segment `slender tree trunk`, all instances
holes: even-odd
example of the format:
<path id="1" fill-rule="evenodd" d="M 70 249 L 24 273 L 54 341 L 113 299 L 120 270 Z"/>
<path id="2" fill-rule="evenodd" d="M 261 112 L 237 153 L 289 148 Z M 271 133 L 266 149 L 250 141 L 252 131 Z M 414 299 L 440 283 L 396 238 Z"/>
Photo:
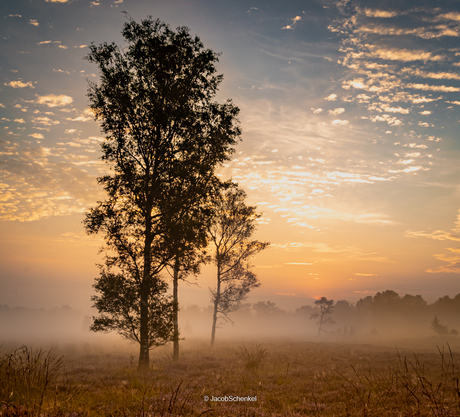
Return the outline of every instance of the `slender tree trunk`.
<path id="1" fill-rule="evenodd" d="M 151 257 L 151 252 L 150 252 L 152 240 L 151 235 L 151 220 L 150 216 L 147 216 L 146 221 L 146 229 L 144 243 L 144 264 L 143 277 L 140 290 L 141 290 L 140 299 L 140 349 L 138 369 L 141 370 L 149 370 L 149 329 L 148 325 L 149 317 L 149 309 L 148 300 L 151 283 L 151 263 L 150 265 Z"/>
<path id="2" fill-rule="evenodd" d="M 213 320 L 212 324 L 211 343 L 211 348 L 215 347 L 214 346 L 216 329 L 218 310 L 218 309 L 220 298 L 221 277 L 220 276 L 220 265 L 218 265 L 217 270 L 217 282 L 216 293 L 214 301 L 214 305 Z"/>
<path id="3" fill-rule="evenodd" d="M 174 264 L 173 287 L 173 322 L 174 326 L 173 339 L 173 361 L 176 362 L 179 360 L 179 333 L 178 314 L 179 310 L 178 293 L 178 288 L 179 272 L 180 266 L 178 257 L 177 255 Z"/>

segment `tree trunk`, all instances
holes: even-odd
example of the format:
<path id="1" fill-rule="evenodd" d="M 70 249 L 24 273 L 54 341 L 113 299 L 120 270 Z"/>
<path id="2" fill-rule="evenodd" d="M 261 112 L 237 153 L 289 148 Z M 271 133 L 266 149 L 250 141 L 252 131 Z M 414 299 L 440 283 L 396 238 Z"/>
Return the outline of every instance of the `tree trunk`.
<path id="1" fill-rule="evenodd" d="M 216 329 L 218 310 L 218 309 L 220 298 L 220 289 L 221 283 L 220 270 L 220 266 L 218 263 L 217 270 L 217 282 L 216 293 L 214 301 L 214 305 L 213 320 L 212 324 L 211 343 L 211 348 L 215 347 L 214 346 Z"/>
<path id="2" fill-rule="evenodd" d="M 144 278 L 141 285 L 140 326 L 140 348 L 139 361 L 138 370 L 148 370 L 149 366 L 149 339 L 148 318 L 149 314 L 148 301 L 149 283 L 144 274 Z"/>
<path id="3" fill-rule="evenodd" d="M 176 256 L 174 265 L 173 286 L 173 322 L 174 326 L 173 341 L 173 361 L 176 362 L 179 360 L 179 334 L 178 313 L 179 309 L 178 296 L 178 290 L 179 270 L 180 266 L 178 257 Z"/>
<path id="4" fill-rule="evenodd" d="M 149 305 L 148 305 L 151 282 L 151 250 L 150 252 L 152 240 L 150 229 L 151 231 L 151 220 L 150 216 L 146 216 L 146 229 L 144 243 L 144 260 L 143 277 L 140 288 L 141 292 L 140 297 L 140 349 L 138 369 L 144 371 L 149 369 Z"/>

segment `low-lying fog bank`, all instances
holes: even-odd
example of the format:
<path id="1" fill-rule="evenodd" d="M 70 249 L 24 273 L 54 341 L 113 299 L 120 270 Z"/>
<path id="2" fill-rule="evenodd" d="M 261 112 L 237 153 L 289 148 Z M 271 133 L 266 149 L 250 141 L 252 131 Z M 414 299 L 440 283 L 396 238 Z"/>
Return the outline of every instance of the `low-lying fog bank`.
<path id="1" fill-rule="evenodd" d="M 216 336 L 216 343 L 232 341 L 242 343 L 269 341 L 307 341 L 337 343 L 360 343 L 420 347 L 426 344 L 430 349 L 447 342 L 452 346 L 460 345 L 460 339 L 456 331 L 460 322 L 460 297 L 443 297 L 431 305 L 427 304 L 420 296 L 407 296 L 401 297 L 393 291 L 385 291 L 374 296 L 364 298 L 354 305 L 342 300 L 334 304 L 334 308 L 322 318 L 330 320 L 321 327 L 320 318 L 321 312 L 318 306 L 307 305 L 290 312 L 281 309 L 269 301 L 241 305 L 240 309 L 230 315 L 231 321 L 220 320 Z M 30 309 L 0 305 L 0 344 L 11 343 L 16 345 L 27 344 L 53 346 L 63 346 L 74 343 L 99 344 L 124 349 L 124 346 L 136 352 L 137 346 L 125 341 L 115 333 L 106 334 L 90 332 L 91 317 L 75 310 L 68 306 L 47 310 L 43 309 Z M 190 340 L 199 340 L 209 344 L 211 332 L 212 306 L 204 308 L 196 305 L 191 305 L 181 308 L 179 316 L 182 345 Z"/>

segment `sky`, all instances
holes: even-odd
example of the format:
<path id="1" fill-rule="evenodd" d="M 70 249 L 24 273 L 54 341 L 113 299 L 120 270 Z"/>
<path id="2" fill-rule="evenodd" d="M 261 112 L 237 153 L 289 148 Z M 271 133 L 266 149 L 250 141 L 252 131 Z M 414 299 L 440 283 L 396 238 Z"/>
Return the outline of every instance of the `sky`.
<path id="1" fill-rule="evenodd" d="M 102 261 L 102 237 L 86 236 L 81 222 L 87 210 L 105 197 L 96 180 L 108 168 L 100 158 L 101 130 L 88 108 L 87 81 L 98 82 L 98 68 L 84 59 L 92 42 L 125 44 L 121 34 L 126 12 L 136 21 L 152 16 L 174 27 L 187 26 L 208 47 L 221 54 L 217 69 L 225 76 L 215 100 L 222 102 L 229 98 L 239 107 L 242 138 L 230 160 L 218 171 L 223 179 L 233 178 L 247 193 L 247 202 L 263 214 L 255 238 L 272 244 L 252 260 L 262 286 L 251 293 L 250 301 L 271 300 L 290 310 L 322 297 L 353 301 L 389 289 L 403 294 L 421 295 L 431 303 L 441 296 L 460 294 L 460 6 L 457 1 L 238 0 L 234 1 L 198 0 L 1 0 L 0 9 L 0 304 L 33 308 L 51 308 L 65 304 L 86 311 L 91 307 L 92 283 L 98 272 L 95 264 Z M 209 305 L 209 288 L 215 281 L 215 267 L 208 265 L 193 285 L 181 285 L 179 300 L 185 304 Z"/>

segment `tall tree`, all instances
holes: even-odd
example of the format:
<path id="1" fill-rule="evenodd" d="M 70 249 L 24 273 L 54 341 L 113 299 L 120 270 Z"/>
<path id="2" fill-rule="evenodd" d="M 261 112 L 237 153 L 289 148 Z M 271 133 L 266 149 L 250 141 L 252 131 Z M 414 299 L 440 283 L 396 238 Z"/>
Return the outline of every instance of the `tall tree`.
<path id="1" fill-rule="evenodd" d="M 89 83 L 88 95 L 96 120 L 100 121 L 106 139 L 102 144 L 102 158 L 113 171 L 98 180 L 107 193 L 107 199 L 88 212 L 84 221 L 88 234 L 103 232 L 108 252 L 105 274 L 114 273 L 118 280 L 131 281 L 139 319 L 132 325 L 138 327 L 140 349 L 139 368 L 144 369 L 149 367 L 149 350 L 152 346 L 151 336 L 156 334 L 150 327 L 156 324 L 152 318 L 152 296 L 161 288 L 159 274 L 174 256 L 174 239 L 179 233 L 187 241 L 195 239 L 197 233 L 180 219 L 190 219 L 186 214 L 205 206 L 218 181 L 214 173 L 215 167 L 227 160 L 241 134 L 236 118 L 239 111 L 230 101 L 220 105 L 213 100 L 223 76 L 216 74 L 217 53 L 205 48 L 198 37 L 192 37 L 186 27 L 180 27 L 175 31 L 161 21 L 149 18 L 138 23 L 131 20 L 125 23 L 122 33 L 127 45 L 122 48 L 114 44 L 91 45 L 87 60 L 98 65 L 100 72 L 100 83 Z M 101 297 L 107 297 L 112 287 L 100 279 L 96 284 Z M 111 330 L 109 326 L 100 321 L 92 330 Z M 125 308 L 128 297 L 119 300 L 121 308 Z"/>
<path id="2" fill-rule="evenodd" d="M 256 212 L 256 207 L 246 205 L 244 201 L 246 196 L 244 191 L 232 185 L 220 194 L 215 203 L 215 212 L 209 232 L 214 249 L 212 259 L 217 268 L 217 281 L 215 289 L 210 289 L 212 302 L 214 307 L 213 314 L 211 340 L 211 347 L 214 346 L 217 321 L 220 316 L 228 320 L 228 313 L 236 311 L 250 290 L 260 285 L 256 276 L 250 269 L 249 259 L 267 247 L 269 243 L 250 239 L 256 228 L 256 220 L 262 216 Z"/>

